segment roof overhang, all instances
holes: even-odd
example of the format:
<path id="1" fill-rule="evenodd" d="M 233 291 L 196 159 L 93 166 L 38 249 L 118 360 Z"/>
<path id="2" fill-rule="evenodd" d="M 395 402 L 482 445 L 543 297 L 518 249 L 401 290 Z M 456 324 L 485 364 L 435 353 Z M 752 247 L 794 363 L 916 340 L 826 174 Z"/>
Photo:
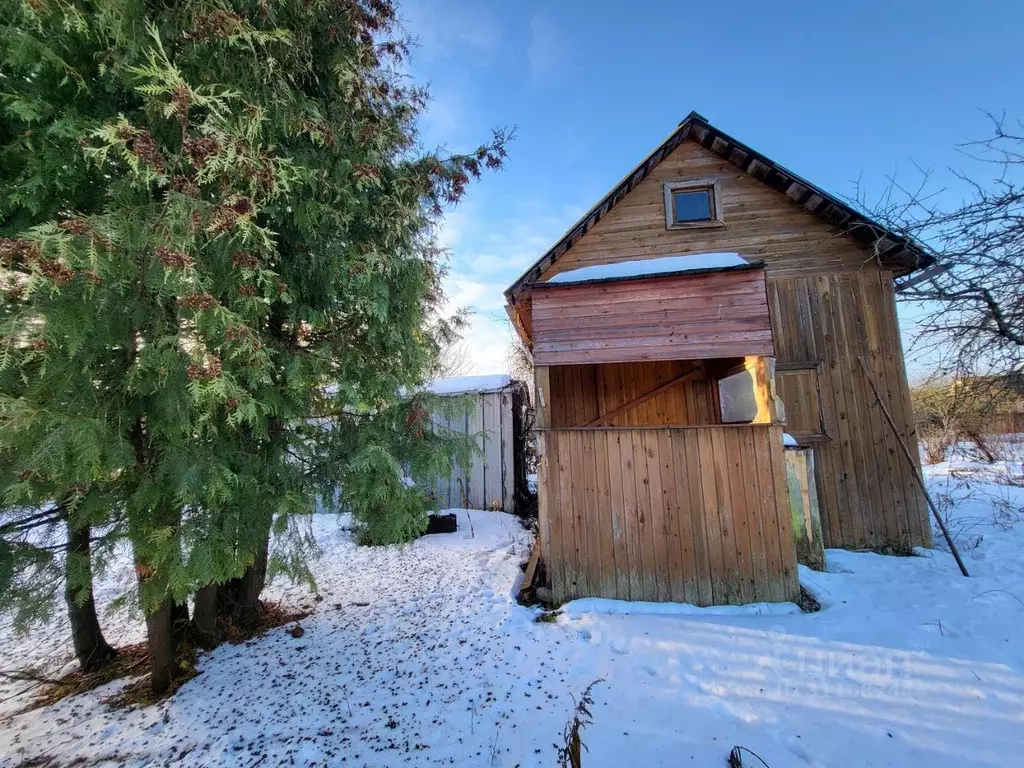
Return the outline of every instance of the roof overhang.
<path id="1" fill-rule="evenodd" d="M 772 188 L 782 193 L 844 234 L 869 247 L 877 260 L 901 276 L 933 265 L 936 259 L 924 246 L 910 238 L 897 234 L 839 199 L 716 128 L 697 112 L 691 112 L 669 137 L 621 180 L 592 208 L 586 213 L 542 256 L 504 292 L 509 305 L 515 305 L 524 289 L 537 285 L 542 274 L 638 185 L 673 151 L 686 140 L 692 140 Z"/>

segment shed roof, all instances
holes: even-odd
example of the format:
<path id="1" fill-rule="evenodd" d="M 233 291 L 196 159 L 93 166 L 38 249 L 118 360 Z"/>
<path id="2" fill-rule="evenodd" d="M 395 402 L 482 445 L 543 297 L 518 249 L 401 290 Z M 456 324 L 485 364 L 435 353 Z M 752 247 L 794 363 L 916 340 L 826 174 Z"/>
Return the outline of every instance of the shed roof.
<path id="1" fill-rule="evenodd" d="M 665 140 L 588 211 L 542 256 L 504 292 L 511 304 L 523 289 L 538 280 L 544 272 L 640 183 L 674 150 L 685 140 L 690 139 L 772 188 L 786 195 L 807 210 L 873 250 L 881 262 L 893 267 L 903 274 L 933 265 L 936 259 L 920 243 L 891 231 L 840 199 L 811 183 L 715 127 L 707 119 L 692 111 Z"/>
<path id="2" fill-rule="evenodd" d="M 502 391 L 512 383 L 511 377 L 506 374 L 493 374 L 478 376 L 467 376 L 443 379 L 435 379 L 424 386 L 425 390 L 438 395 L 453 395 L 475 393 L 489 393 Z"/>

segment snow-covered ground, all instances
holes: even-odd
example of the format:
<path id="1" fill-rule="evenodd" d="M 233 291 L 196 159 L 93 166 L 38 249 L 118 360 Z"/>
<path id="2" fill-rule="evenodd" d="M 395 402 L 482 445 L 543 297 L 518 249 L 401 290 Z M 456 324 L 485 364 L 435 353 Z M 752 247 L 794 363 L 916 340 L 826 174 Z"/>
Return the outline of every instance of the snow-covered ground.
<path id="1" fill-rule="evenodd" d="M 818 614 L 794 614 L 789 604 L 730 613 L 694 610 L 646 615 L 636 604 L 620 615 L 609 601 L 571 603 L 553 623 L 534 623 L 539 611 L 518 606 L 512 598 L 531 541 L 515 519 L 499 513 L 459 511 L 459 533 L 426 537 L 404 548 L 356 549 L 334 518 L 314 521 L 324 554 L 315 568 L 322 600 L 317 602 L 298 588 L 276 588 L 273 598 L 316 606 L 298 639 L 280 628 L 242 646 L 224 646 L 200 658 L 200 674 L 170 699 L 148 709 L 113 710 L 100 703 L 118 684 L 0 724 L 0 754 L 5 765 L 46 755 L 66 764 L 79 755 L 90 764 L 430 766 L 551 766 L 575 697 L 594 680 L 594 723 L 584 731 L 584 766 L 722 766 L 734 744 L 752 749 L 770 766 L 1020 766 L 1024 757 L 1024 489 L 990 482 L 992 470 L 962 461 L 930 468 L 931 484 L 963 544 L 971 579 L 961 578 L 950 555 L 937 549 L 912 559 L 829 550 L 827 574 L 801 569 L 801 579 L 825 606 Z M 0 641 L 0 668 L 7 670 L 67 652 L 56 629 L 52 638 Z M 138 619 L 106 617 L 107 636 L 120 643 L 142 639 Z M 100 601 L 108 601 L 131 577 L 130 571 L 101 586 Z M 26 703 L 23 694 L 0 704 L 7 713 Z M 1020 478 L 1020 464 L 1002 466 Z M 17 692 L 9 683 L 0 700 Z M 743 765 L 760 765 L 747 754 Z"/>

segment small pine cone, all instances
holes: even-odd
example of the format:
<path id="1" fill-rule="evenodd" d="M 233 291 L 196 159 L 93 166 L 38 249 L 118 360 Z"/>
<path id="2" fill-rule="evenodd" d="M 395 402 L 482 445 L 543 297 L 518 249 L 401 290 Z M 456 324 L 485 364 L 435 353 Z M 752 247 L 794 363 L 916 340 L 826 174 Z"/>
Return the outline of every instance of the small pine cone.
<path id="1" fill-rule="evenodd" d="M 207 41 L 212 39 L 228 37 L 240 26 L 244 23 L 241 17 L 231 12 L 218 10 L 208 14 L 201 15 L 197 18 L 195 26 L 191 33 L 191 37 L 198 41 Z"/>
<path id="2" fill-rule="evenodd" d="M 222 206 L 217 211 L 211 223 L 211 228 L 215 234 L 225 233 L 231 230 L 234 226 L 238 219 L 238 216 L 230 207 Z"/>
<path id="3" fill-rule="evenodd" d="M 375 180 L 373 181 L 379 180 L 381 176 L 379 168 L 373 165 L 365 164 L 356 164 L 353 169 L 353 174 L 355 178 L 360 180 L 364 179 Z"/>
<path id="4" fill-rule="evenodd" d="M 232 264 L 235 269 L 239 268 L 258 269 L 260 264 L 258 257 L 251 253 L 235 252 L 232 257 Z"/>
<path id="5" fill-rule="evenodd" d="M 197 168 L 204 166 L 207 160 L 220 152 L 221 146 L 219 140 L 214 136 L 210 136 L 199 138 L 186 138 L 182 148 L 184 153 L 189 159 L 192 165 Z"/>
<path id="6" fill-rule="evenodd" d="M 168 269 L 182 269 L 190 266 L 195 262 L 192 258 L 182 251 L 174 250 L 159 245 L 155 250 L 157 256 Z"/>
<path id="7" fill-rule="evenodd" d="M 171 102 L 175 113 L 180 116 L 186 116 L 191 102 L 191 94 L 189 90 L 183 86 L 179 86 L 172 92 Z"/>
<path id="8" fill-rule="evenodd" d="M 91 234 L 91 228 L 87 222 L 79 218 L 64 219 L 58 223 L 58 227 L 63 230 L 72 234 L 80 236 L 85 236 Z"/>
<path id="9" fill-rule="evenodd" d="M 243 285 L 239 287 L 238 292 L 240 295 L 251 298 L 255 296 L 256 292 L 254 287 L 250 285 Z"/>
<path id="10" fill-rule="evenodd" d="M 186 306 L 191 309 L 196 310 L 208 310 L 214 307 L 217 303 L 214 297 L 207 293 L 199 294 L 193 293 L 177 298 L 176 302 L 180 306 Z"/>
<path id="11" fill-rule="evenodd" d="M 164 159 L 157 146 L 155 139 L 147 131 L 134 129 L 131 138 L 126 142 L 130 151 L 142 160 L 157 169 L 162 170 L 165 164 Z"/>
<path id="12" fill-rule="evenodd" d="M 231 204 L 231 208 L 237 215 L 242 216 L 248 215 L 252 213 L 254 209 L 251 199 L 244 197 L 240 197 Z"/>
<path id="13" fill-rule="evenodd" d="M 60 287 L 66 286 L 74 277 L 74 272 L 69 268 L 58 260 L 54 259 L 42 259 L 39 263 L 42 274 L 52 280 Z"/>
<path id="14" fill-rule="evenodd" d="M 37 242 L 24 239 L 16 239 L 0 238 L 0 262 L 7 263 L 19 263 L 32 262 L 38 259 L 41 255 L 41 248 Z"/>
<path id="15" fill-rule="evenodd" d="M 225 334 L 229 340 L 235 341 L 247 338 L 251 334 L 248 328 L 244 326 L 236 326 L 232 324 L 229 324 L 226 329 Z"/>
<path id="16" fill-rule="evenodd" d="M 200 189 L 194 180 L 182 175 L 175 175 L 171 180 L 171 188 L 175 191 L 191 197 L 197 197 L 200 193 Z"/>

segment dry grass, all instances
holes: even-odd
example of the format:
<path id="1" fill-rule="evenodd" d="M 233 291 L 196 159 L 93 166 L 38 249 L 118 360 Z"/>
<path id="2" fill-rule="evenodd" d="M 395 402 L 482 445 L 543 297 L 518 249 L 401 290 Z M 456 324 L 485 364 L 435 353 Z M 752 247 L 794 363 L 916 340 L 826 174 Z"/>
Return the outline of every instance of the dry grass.
<path id="1" fill-rule="evenodd" d="M 92 673 L 85 673 L 79 670 L 74 671 L 44 686 L 42 690 L 24 711 L 28 711 L 52 705 L 66 698 L 95 689 L 118 679 L 135 676 L 146 673 L 149 669 L 148 648 L 146 642 L 117 648 L 117 654 L 111 663 Z"/>

